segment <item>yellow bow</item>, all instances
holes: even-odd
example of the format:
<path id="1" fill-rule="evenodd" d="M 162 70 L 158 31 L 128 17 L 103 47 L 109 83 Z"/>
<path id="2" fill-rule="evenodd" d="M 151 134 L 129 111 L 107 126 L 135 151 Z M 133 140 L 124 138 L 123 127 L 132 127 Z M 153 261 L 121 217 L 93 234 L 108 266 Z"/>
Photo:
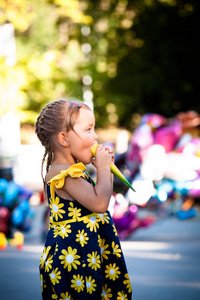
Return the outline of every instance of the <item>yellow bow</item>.
<path id="1" fill-rule="evenodd" d="M 73 178 L 78 177 L 85 177 L 83 172 L 86 168 L 84 164 L 83 163 L 79 163 L 71 166 L 66 170 L 61 171 L 60 174 L 56 175 L 47 183 L 50 184 L 50 188 L 51 194 L 52 199 L 54 200 L 55 196 L 55 187 L 58 189 L 62 188 L 64 185 L 65 181 L 65 177 L 69 176 L 68 175 Z"/>

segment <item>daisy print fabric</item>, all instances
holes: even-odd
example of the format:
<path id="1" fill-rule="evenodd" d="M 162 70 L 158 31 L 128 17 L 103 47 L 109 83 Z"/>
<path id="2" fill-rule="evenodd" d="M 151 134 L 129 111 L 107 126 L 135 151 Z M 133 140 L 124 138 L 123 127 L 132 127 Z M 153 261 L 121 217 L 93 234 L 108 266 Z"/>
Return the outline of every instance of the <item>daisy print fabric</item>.
<path id="1" fill-rule="evenodd" d="M 50 210 L 50 220 L 49 229 L 40 262 L 40 273 L 42 297 L 46 300 L 55 299 L 62 300 L 66 299 L 73 300 L 132 300 L 132 289 L 124 258 L 117 233 L 110 214 L 108 211 L 103 214 L 94 213 L 88 210 L 76 201 L 72 201 L 60 198 L 54 191 L 52 196 L 52 188 L 50 183 L 47 187 L 47 192 Z M 63 176 L 67 176 L 67 170 L 60 175 L 56 177 L 56 184 L 62 186 L 59 182 L 58 178 L 64 183 Z M 82 167 L 81 169 L 82 176 L 92 184 L 94 184 L 92 180 Z M 77 166 L 76 171 L 79 177 L 81 172 L 77 172 Z"/>

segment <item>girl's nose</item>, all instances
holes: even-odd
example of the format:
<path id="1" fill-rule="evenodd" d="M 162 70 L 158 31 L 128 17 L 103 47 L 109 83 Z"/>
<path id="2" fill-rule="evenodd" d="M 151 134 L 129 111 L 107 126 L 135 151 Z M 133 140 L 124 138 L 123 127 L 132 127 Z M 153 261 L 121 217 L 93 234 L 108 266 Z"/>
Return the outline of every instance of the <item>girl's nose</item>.
<path id="1" fill-rule="evenodd" d="M 94 132 L 94 140 L 97 140 L 98 139 L 98 135 Z"/>

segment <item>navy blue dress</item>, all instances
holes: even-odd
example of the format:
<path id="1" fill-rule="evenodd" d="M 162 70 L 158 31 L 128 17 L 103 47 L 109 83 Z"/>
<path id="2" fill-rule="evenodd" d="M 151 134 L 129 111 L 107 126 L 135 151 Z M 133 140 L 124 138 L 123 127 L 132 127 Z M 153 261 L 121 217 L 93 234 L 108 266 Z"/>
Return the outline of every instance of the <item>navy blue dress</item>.
<path id="1" fill-rule="evenodd" d="M 66 176 L 77 177 L 83 177 L 94 185 L 93 181 L 85 171 L 85 166 L 80 163 L 70 167 L 69 169 L 54 177 L 47 186 L 47 192 L 50 209 L 50 223 L 45 245 L 40 262 L 40 271 L 42 295 L 45 300 L 55 299 L 64 300 L 95 300 L 132 300 L 132 290 L 119 239 L 109 211 L 101 214 L 94 213 L 89 210 L 76 201 L 72 201 L 63 199 L 54 192 L 55 185 L 58 189 L 62 187 Z M 72 170 L 76 166 L 76 171 Z"/>

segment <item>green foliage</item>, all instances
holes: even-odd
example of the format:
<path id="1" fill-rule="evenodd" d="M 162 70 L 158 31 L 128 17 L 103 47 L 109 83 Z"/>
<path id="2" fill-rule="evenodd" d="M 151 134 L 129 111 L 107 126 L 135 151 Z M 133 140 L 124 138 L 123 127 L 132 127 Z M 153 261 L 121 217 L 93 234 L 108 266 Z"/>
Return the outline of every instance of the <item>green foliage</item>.
<path id="1" fill-rule="evenodd" d="M 135 113 L 143 114 L 147 112 L 153 112 L 162 114 L 166 116 L 171 117 L 180 111 L 193 110 L 200 111 L 200 105 L 198 100 L 199 94 L 199 57 L 198 35 L 199 5 L 198 1 L 187 1 L 141 0 L 139 1 L 93 1 L 90 14 L 94 13 L 93 17 L 95 20 L 93 28 L 93 33 L 99 41 L 99 45 L 106 37 L 107 44 L 104 43 L 104 61 L 105 65 L 100 73 L 98 66 L 98 60 L 100 56 L 99 49 L 94 48 L 93 61 L 95 65 L 93 76 L 103 83 L 102 92 L 101 96 L 106 98 L 106 103 L 111 102 L 117 106 L 118 124 L 127 128 L 131 128 L 133 119 Z M 102 105 L 96 101 L 97 111 Z M 96 91 L 94 96 L 99 95 L 100 91 Z M 94 6 L 99 6 L 94 12 Z"/>
<path id="2" fill-rule="evenodd" d="M 120 70 L 115 78 L 111 83 L 109 87 L 115 94 L 127 95 L 129 109 L 140 113 L 151 112 L 159 113 L 170 117 L 178 112 L 193 109 L 198 111 L 200 109 L 199 102 L 197 101 L 199 93 L 199 77 L 198 72 L 199 68 L 198 61 L 199 46 L 197 44 L 197 32 L 199 16 L 198 6 L 184 1 L 180 1 L 172 6 L 162 2 L 156 1 L 152 1 L 152 5 L 143 6 L 143 11 L 137 16 L 136 23 L 133 27 L 136 33 L 135 38 L 143 42 L 137 47 L 133 47 L 127 55 L 123 57 L 118 66 Z M 126 124 L 126 112 L 123 118 L 122 122 Z M 117 84 L 121 78 L 121 84 Z"/>
<path id="3" fill-rule="evenodd" d="M 8 66 L 4 56 L 0 54 L 0 107 L 1 113 L 13 109 L 20 115 L 21 122 L 29 122 L 34 123 L 39 112 L 46 103 L 55 99 L 71 96 L 83 100 L 83 89 L 92 89 L 93 95 L 93 101 L 97 123 L 97 127 L 104 127 L 108 125 L 123 126 L 128 129 L 132 129 L 135 114 L 143 114 L 147 112 L 155 112 L 170 117 L 181 111 L 192 110 L 200 111 L 199 96 L 199 46 L 197 33 L 199 20 L 199 2 L 194 0 L 95 0 L 91 1 L 61 0 L 13 0 L 7 1 L 3 0 L 0 4 L 0 24 L 11 23 L 15 29 L 17 56 L 16 65 Z M 85 75 L 91 76 L 93 84 L 84 86 L 82 81 Z"/>

